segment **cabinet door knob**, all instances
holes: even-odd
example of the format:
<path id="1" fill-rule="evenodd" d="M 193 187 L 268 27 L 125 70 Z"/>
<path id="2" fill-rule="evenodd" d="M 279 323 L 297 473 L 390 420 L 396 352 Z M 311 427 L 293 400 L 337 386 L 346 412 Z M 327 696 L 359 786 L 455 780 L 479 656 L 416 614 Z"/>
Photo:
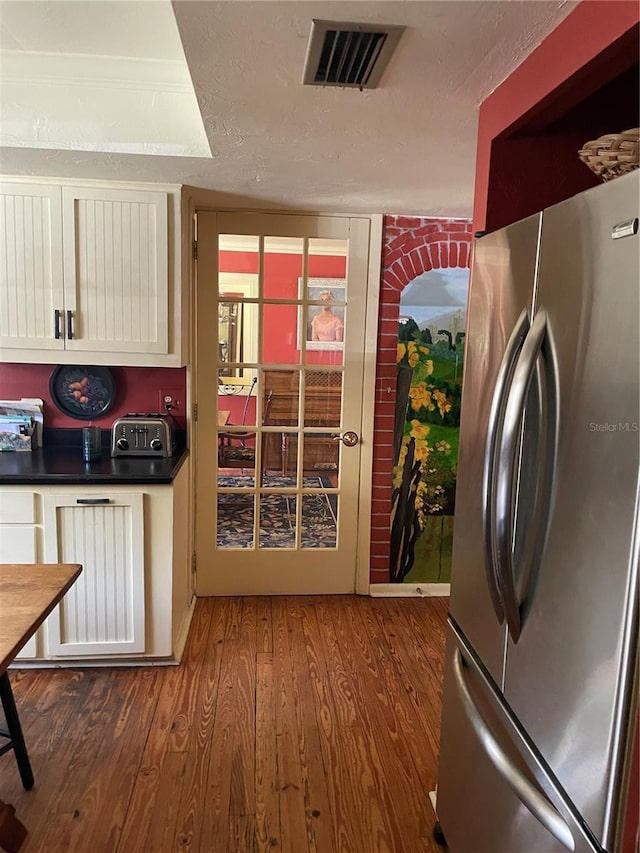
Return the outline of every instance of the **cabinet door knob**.
<path id="1" fill-rule="evenodd" d="M 83 505 L 105 505 L 110 503 L 110 499 L 107 497 L 102 498 L 96 498 L 76 499 L 76 504 Z"/>
<path id="2" fill-rule="evenodd" d="M 62 337 L 61 328 L 61 314 L 62 312 L 58 309 L 54 309 L 54 335 L 55 339 L 59 339 Z"/>
<path id="3" fill-rule="evenodd" d="M 73 320 L 73 313 L 71 310 L 67 310 L 67 339 L 71 341 L 74 337 Z"/>

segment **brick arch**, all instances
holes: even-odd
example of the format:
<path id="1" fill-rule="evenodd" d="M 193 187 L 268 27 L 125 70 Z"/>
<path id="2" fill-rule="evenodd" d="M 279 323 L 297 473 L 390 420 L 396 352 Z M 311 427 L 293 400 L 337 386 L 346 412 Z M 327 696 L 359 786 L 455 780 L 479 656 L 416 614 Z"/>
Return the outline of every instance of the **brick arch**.
<path id="1" fill-rule="evenodd" d="M 385 216 L 383 226 L 382 274 L 379 315 L 374 428 L 373 470 L 371 523 L 370 583 L 389 583 L 390 535 L 390 517 L 392 490 L 393 434 L 396 396 L 396 361 L 400 296 L 405 287 L 418 276 L 433 269 L 468 268 L 470 264 L 471 236 L 471 220 L 425 218 L 402 216 Z"/>

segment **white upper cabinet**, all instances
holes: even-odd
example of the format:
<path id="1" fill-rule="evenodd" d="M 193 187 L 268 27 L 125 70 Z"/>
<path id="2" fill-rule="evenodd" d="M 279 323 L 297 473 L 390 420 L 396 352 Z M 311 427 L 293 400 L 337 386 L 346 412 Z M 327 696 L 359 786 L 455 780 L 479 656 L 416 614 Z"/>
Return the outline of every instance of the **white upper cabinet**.
<path id="1" fill-rule="evenodd" d="M 63 317 L 61 313 L 64 303 L 61 189 L 55 186 L 2 183 L 0 187 L 0 341 L 3 348 L 48 348 L 55 351 L 64 349 L 62 329 Z"/>
<path id="2" fill-rule="evenodd" d="M 168 349 L 168 287 L 167 194 L 158 192 L 136 192 L 88 188 L 64 187 L 62 192 L 63 214 L 66 349 L 81 351 L 110 351 L 167 353 Z"/>
<path id="3" fill-rule="evenodd" d="M 61 186 L 3 182 L 0 186 L 1 201 L 0 248 L 4 262 L 0 264 L 0 355 L 4 360 L 70 364 L 81 358 L 89 363 L 152 366 L 176 366 L 181 364 L 181 298 L 176 255 L 179 251 L 179 194 L 163 191 L 95 186 Z M 170 204 L 175 205 L 173 218 L 170 214 Z"/>

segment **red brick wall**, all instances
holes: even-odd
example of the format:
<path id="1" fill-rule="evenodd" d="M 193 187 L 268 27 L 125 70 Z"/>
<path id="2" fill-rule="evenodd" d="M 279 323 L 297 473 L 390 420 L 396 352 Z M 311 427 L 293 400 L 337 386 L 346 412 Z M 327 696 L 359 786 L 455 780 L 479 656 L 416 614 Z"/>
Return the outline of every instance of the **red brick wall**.
<path id="1" fill-rule="evenodd" d="M 384 216 L 383 234 L 382 283 L 380 302 L 376 380 L 376 398 L 374 428 L 373 479 L 372 496 L 370 578 L 371 583 L 389 583 L 391 483 L 392 479 L 392 455 L 396 386 L 396 361 L 400 296 L 405 286 L 422 273 L 441 268 L 467 268 L 470 264 L 471 236 L 471 222 L 467 220 L 390 216 Z"/>

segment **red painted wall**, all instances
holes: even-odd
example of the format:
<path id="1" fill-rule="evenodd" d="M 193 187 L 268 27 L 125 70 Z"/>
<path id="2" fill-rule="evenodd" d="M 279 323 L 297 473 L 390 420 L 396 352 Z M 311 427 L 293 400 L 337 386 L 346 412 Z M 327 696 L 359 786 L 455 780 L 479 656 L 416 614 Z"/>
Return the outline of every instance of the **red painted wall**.
<path id="1" fill-rule="evenodd" d="M 626 805 L 621 853 L 638 853 L 637 843 L 640 839 L 640 820 L 639 816 L 640 808 L 640 715 L 637 715 L 631 765 L 629 787 L 627 794 L 627 807 Z"/>
<path id="2" fill-rule="evenodd" d="M 264 310 L 264 327 L 274 334 L 265 334 L 263 345 L 263 362 L 268 363 L 292 364 L 299 363 L 299 352 L 297 348 L 297 309 L 295 305 L 287 306 L 265 305 Z M 301 256 L 294 254 L 264 253 L 264 298 L 283 299 L 298 299 L 298 279 L 302 275 Z M 309 255 L 307 274 L 309 278 L 346 278 L 346 258 L 342 256 L 317 256 Z M 237 252 L 221 251 L 219 257 L 220 272 L 258 273 L 258 254 L 251 252 Z M 316 364 L 335 364 L 335 351 L 309 351 L 306 362 Z"/>
<path id="3" fill-rule="evenodd" d="M 471 223 L 467 220 L 461 220 L 404 216 L 385 216 L 383 224 L 382 285 L 380 297 L 374 426 L 373 479 L 371 519 L 370 583 L 388 583 L 390 578 L 389 564 L 390 554 L 390 519 L 392 487 L 393 437 L 396 389 L 396 368 L 399 308 L 401 292 L 408 283 L 424 272 L 441 268 L 468 268 L 470 263 Z"/>
<path id="4" fill-rule="evenodd" d="M 243 413 L 246 400 L 246 395 L 230 395 L 218 394 L 218 405 L 220 410 L 229 411 L 228 424 L 233 424 L 237 425 L 243 423 Z M 255 392 L 250 399 L 247 408 L 246 416 L 244 422 L 248 425 L 255 425 L 256 409 Z"/>
<path id="5" fill-rule="evenodd" d="M 104 415 L 91 421 L 107 430 L 115 418 L 132 411 L 139 412 L 157 412 L 161 406 L 160 391 L 177 390 L 182 396 L 182 406 L 185 406 L 186 377 L 184 368 L 150 368 L 116 367 L 111 369 L 116 383 L 116 398 L 113 408 Z M 46 427 L 65 428 L 80 428 L 88 422 L 71 418 L 57 409 L 49 394 L 49 379 L 56 365 L 28 364 L 12 364 L 2 363 L 0 367 L 0 399 L 19 399 L 23 397 L 43 398 L 44 404 L 44 423 Z M 180 422 L 181 416 L 178 411 L 175 415 Z"/>
<path id="6" fill-rule="evenodd" d="M 539 150 L 534 138 L 540 129 L 541 116 L 546 112 L 549 119 L 560 116 L 596 89 L 601 81 L 605 82 L 638 58 L 636 29 L 640 18 L 640 4 L 627 0 L 584 0 L 480 106 L 474 205 L 474 230 L 494 228 L 527 214 L 528 207 L 518 207 L 518 199 L 500 197 L 513 192 L 513 181 L 520 174 L 523 180 L 521 194 L 541 193 L 541 187 L 554 185 L 557 181 L 570 182 L 561 194 L 566 197 L 595 184 L 579 161 L 577 155 L 569 167 L 575 173 L 568 177 L 564 168 L 555 173 L 553 152 L 546 156 L 544 146 Z M 584 142 L 601 134 L 560 138 L 555 130 L 551 146 L 570 146 L 573 155 Z M 524 199 L 535 210 L 547 204 L 542 195 L 539 201 Z M 607 132 L 618 132 L 626 127 L 610 127 Z M 528 125 L 531 130 L 531 136 L 525 139 Z M 571 134 L 571 127 L 562 131 Z"/>

